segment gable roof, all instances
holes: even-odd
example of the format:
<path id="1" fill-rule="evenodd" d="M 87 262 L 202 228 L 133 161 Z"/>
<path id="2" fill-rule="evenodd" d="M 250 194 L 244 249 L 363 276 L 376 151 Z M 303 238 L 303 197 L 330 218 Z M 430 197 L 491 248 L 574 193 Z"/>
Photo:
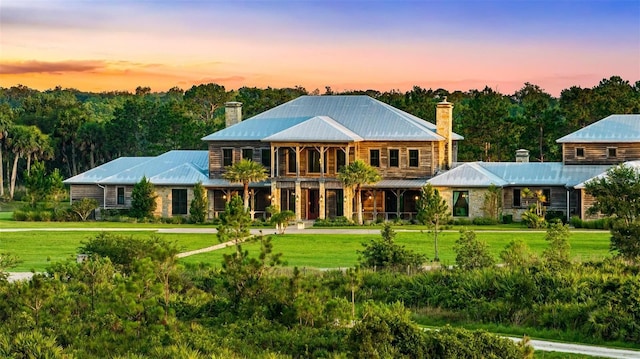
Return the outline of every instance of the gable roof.
<path id="1" fill-rule="evenodd" d="M 507 184 L 507 182 L 498 176 L 482 167 L 480 163 L 465 163 L 427 181 L 429 183 L 434 186 L 443 187 L 487 187 L 493 184 L 499 187 L 501 187 Z"/>
<path id="2" fill-rule="evenodd" d="M 261 140 L 308 120 L 318 117 L 328 117 L 340 126 L 365 140 L 375 141 L 384 140 L 431 141 L 441 141 L 445 139 L 435 131 L 437 127 L 433 124 L 368 96 L 359 95 L 357 96 L 302 96 L 259 114 L 240 123 L 202 138 L 205 141 L 236 140 Z M 345 135 L 343 131 L 336 132 L 335 128 L 328 134 L 315 133 L 315 137 L 323 137 L 327 140 L 338 141 L 329 134 Z M 462 140 L 463 136 L 453 133 L 453 140 Z"/>
<path id="3" fill-rule="evenodd" d="M 612 115 L 574 132 L 557 140 L 558 143 L 573 143 L 596 142 L 602 143 L 617 142 L 640 142 L 640 114 L 624 114 L 622 115 Z"/>
<path id="4" fill-rule="evenodd" d="M 64 184 L 90 184 L 113 185 L 130 185 L 139 182 L 144 175 L 152 184 L 192 185 L 200 181 L 205 182 L 208 178 L 208 151 L 174 150 L 155 157 L 125 157 L 114 160 L 83 173 L 65 180 Z"/>
<path id="5" fill-rule="evenodd" d="M 313 142 L 317 141 L 328 142 L 355 142 L 364 140 L 359 135 L 341 125 L 331 118 L 326 116 L 315 116 L 294 126 L 262 139 L 262 141 L 269 142 Z"/>
<path id="6" fill-rule="evenodd" d="M 560 162 L 549 162 L 545 163 L 529 162 L 473 162 L 464 164 L 432 178 L 428 182 L 435 186 L 448 187 L 486 187 L 492 184 L 500 187 L 513 186 L 558 186 L 573 187 L 607 170 L 610 165 L 564 165 Z"/>

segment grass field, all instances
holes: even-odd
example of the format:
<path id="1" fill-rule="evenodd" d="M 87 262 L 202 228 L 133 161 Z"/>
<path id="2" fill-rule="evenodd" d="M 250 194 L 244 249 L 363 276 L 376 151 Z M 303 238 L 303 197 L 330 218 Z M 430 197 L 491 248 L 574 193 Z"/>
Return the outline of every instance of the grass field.
<path id="1" fill-rule="evenodd" d="M 283 253 L 283 260 L 290 266 L 324 268 L 350 267 L 357 263 L 358 259 L 357 251 L 363 248 L 362 243 L 377 237 L 372 235 L 320 235 L 286 234 L 273 237 L 274 251 Z M 580 261 L 603 258 L 609 256 L 609 234 L 604 232 L 573 233 L 570 240 L 573 258 Z M 497 260 L 498 255 L 511 240 L 522 239 L 529 245 L 532 250 L 539 254 L 547 247 L 543 232 L 519 232 L 515 233 L 497 232 L 476 232 L 478 238 L 485 240 L 488 244 L 491 252 Z M 433 260 L 435 251 L 432 238 L 427 234 L 412 232 L 399 232 L 396 237 L 396 242 L 411 250 L 428 255 L 428 259 Z M 455 264 L 455 253 L 453 249 L 455 241 L 460 235 L 455 232 L 440 233 L 439 242 L 439 254 L 442 265 Z M 201 262 L 208 263 L 215 266 L 219 266 L 223 253 L 229 253 L 233 250 L 229 248 L 224 250 L 199 254 L 181 259 L 183 262 L 195 264 Z M 259 248 L 258 244 L 246 244 L 242 247 L 257 255 Z"/>
<path id="2" fill-rule="evenodd" d="M 213 228 L 213 225 L 195 225 L 150 223 L 100 222 L 17 222 L 12 219 L 12 212 L 0 212 L 0 229 L 15 228 L 28 231 L 0 233 L 0 252 L 9 252 L 16 255 L 23 261 L 14 271 L 44 270 L 50 263 L 75 257 L 81 242 L 96 235 L 95 228 L 108 230 L 117 228 L 126 230 L 117 233 L 139 237 L 149 237 L 157 228 Z M 362 243 L 379 236 L 376 235 L 337 234 L 313 235 L 309 234 L 287 234 L 273 236 L 274 252 L 281 252 L 288 266 L 323 268 L 335 268 L 352 266 L 358 262 L 357 251 L 362 249 Z M 512 240 L 523 239 L 538 255 L 547 247 L 544 238 L 545 233 L 541 230 L 529 230 L 517 223 L 506 225 L 484 226 L 471 226 L 465 227 L 476 231 L 478 238 L 485 240 L 497 260 L 499 252 Z M 573 232 L 571 239 L 573 257 L 578 260 L 598 259 L 608 256 L 609 234 L 603 231 Z M 397 242 L 409 249 L 425 254 L 429 260 L 434 259 L 434 247 L 432 238 L 424 226 L 410 225 L 396 226 Z M 185 251 L 207 247 L 219 243 L 215 234 L 169 234 L 163 233 L 156 235 L 176 242 Z M 455 263 L 454 242 L 459 236 L 456 230 L 460 228 L 455 226 L 452 230 L 441 233 L 439 242 L 441 263 L 447 265 Z M 218 251 L 201 254 L 181 259 L 185 263 L 206 263 L 213 266 L 220 266 L 223 253 L 229 253 L 234 249 L 226 249 Z M 248 243 L 243 247 L 256 254 L 259 249 L 257 244 Z M 378 230 L 381 226 L 363 226 L 361 227 L 344 227 L 348 229 L 365 228 Z M 403 232 L 403 230 L 425 230 L 425 233 L 415 232 Z M 42 231 L 46 228 L 56 228 L 56 231 Z"/>

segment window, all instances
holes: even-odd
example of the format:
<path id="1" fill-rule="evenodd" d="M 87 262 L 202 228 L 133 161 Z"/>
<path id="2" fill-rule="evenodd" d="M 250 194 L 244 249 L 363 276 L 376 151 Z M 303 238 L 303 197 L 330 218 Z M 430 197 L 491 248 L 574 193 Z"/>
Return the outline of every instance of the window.
<path id="1" fill-rule="evenodd" d="M 338 171 L 346 165 L 346 154 L 343 150 L 339 149 L 337 149 L 335 150 L 336 156 L 336 171 Z"/>
<path id="2" fill-rule="evenodd" d="M 310 173 L 320 173 L 321 169 L 320 156 L 320 152 L 314 149 L 310 149 L 307 151 L 308 157 L 308 161 L 307 165 L 309 174 Z"/>
<path id="3" fill-rule="evenodd" d="M 172 189 L 172 215 L 187 215 L 187 189 Z"/>
<path id="4" fill-rule="evenodd" d="M 399 150 L 397 149 L 390 149 L 389 152 L 389 167 L 399 167 Z"/>
<path id="5" fill-rule="evenodd" d="M 222 150 L 223 152 L 223 165 L 224 167 L 231 166 L 233 163 L 233 149 L 229 148 L 226 148 Z"/>
<path id="6" fill-rule="evenodd" d="M 577 157 L 584 158 L 585 156 L 585 152 L 583 147 L 579 147 L 575 149 L 575 156 Z"/>
<path id="7" fill-rule="evenodd" d="M 468 199 L 469 195 L 468 191 L 453 191 L 453 215 L 456 217 L 469 217 L 469 206 Z"/>
<path id="8" fill-rule="evenodd" d="M 125 203 L 125 188 L 123 187 L 117 187 L 117 204 L 120 205 L 124 205 Z"/>
<path id="9" fill-rule="evenodd" d="M 296 151 L 293 149 L 289 149 L 287 154 L 287 158 L 288 164 L 287 171 L 290 173 L 296 173 Z"/>
<path id="10" fill-rule="evenodd" d="M 242 158 L 244 159 L 253 160 L 253 149 L 249 149 L 251 148 L 247 149 L 242 149 Z"/>
<path id="11" fill-rule="evenodd" d="M 550 206 L 551 204 L 551 189 L 543 189 L 542 191 L 544 199 L 544 201 L 542 201 L 542 205 L 546 207 Z"/>
<path id="12" fill-rule="evenodd" d="M 379 167 L 380 165 L 380 150 L 376 149 L 371 149 L 370 152 L 370 165 L 374 167 Z"/>
<path id="13" fill-rule="evenodd" d="M 271 149 L 262 149 L 261 152 L 261 161 L 262 165 L 266 167 L 270 167 L 271 165 Z"/>
<path id="14" fill-rule="evenodd" d="M 419 165 L 419 151 L 417 150 L 409 150 L 409 166 L 412 167 L 418 167 Z"/>
<path id="15" fill-rule="evenodd" d="M 514 208 L 521 207 L 521 190 L 519 189 L 513 189 L 513 206 Z"/>
<path id="16" fill-rule="evenodd" d="M 611 148 L 607 148 L 607 157 L 609 158 L 613 158 L 617 157 L 617 148 L 613 147 L 609 147 Z"/>

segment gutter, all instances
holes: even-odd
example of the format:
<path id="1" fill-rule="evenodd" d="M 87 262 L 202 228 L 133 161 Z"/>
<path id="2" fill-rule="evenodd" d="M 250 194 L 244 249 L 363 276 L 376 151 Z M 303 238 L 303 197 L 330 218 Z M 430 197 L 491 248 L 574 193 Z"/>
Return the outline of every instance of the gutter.
<path id="1" fill-rule="evenodd" d="M 97 186 L 103 190 L 103 209 L 107 210 L 106 209 L 106 186 L 103 186 L 97 183 L 96 184 Z"/>

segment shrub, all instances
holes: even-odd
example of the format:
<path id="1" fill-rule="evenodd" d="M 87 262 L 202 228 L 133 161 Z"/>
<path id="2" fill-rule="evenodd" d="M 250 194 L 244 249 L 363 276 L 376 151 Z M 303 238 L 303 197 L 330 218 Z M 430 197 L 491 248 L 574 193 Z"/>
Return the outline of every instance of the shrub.
<path id="1" fill-rule="evenodd" d="M 472 222 L 475 225 L 494 225 L 498 223 L 498 222 L 496 219 L 488 217 L 476 217 L 478 218 L 474 218 Z"/>
<path id="2" fill-rule="evenodd" d="M 314 222 L 314 227 L 324 227 L 347 226 L 353 226 L 356 224 L 343 216 L 339 216 L 341 217 L 336 217 L 332 219 L 319 219 Z"/>
<path id="3" fill-rule="evenodd" d="M 13 219 L 16 221 L 27 221 L 27 212 L 20 210 L 15 210 L 13 213 Z"/>
<path id="4" fill-rule="evenodd" d="M 533 211 L 531 210 L 526 210 L 522 215 L 522 222 L 529 228 L 544 228 L 547 224 L 546 219 L 545 221 L 544 217 L 540 216 Z"/>
<path id="5" fill-rule="evenodd" d="M 547 211 L 545 215 L 545 220 L 550 223 L 551 223 L 557 220 L 561 221 L 566 224 L 567 220 L 565 215 L 563 211 Z"/>

